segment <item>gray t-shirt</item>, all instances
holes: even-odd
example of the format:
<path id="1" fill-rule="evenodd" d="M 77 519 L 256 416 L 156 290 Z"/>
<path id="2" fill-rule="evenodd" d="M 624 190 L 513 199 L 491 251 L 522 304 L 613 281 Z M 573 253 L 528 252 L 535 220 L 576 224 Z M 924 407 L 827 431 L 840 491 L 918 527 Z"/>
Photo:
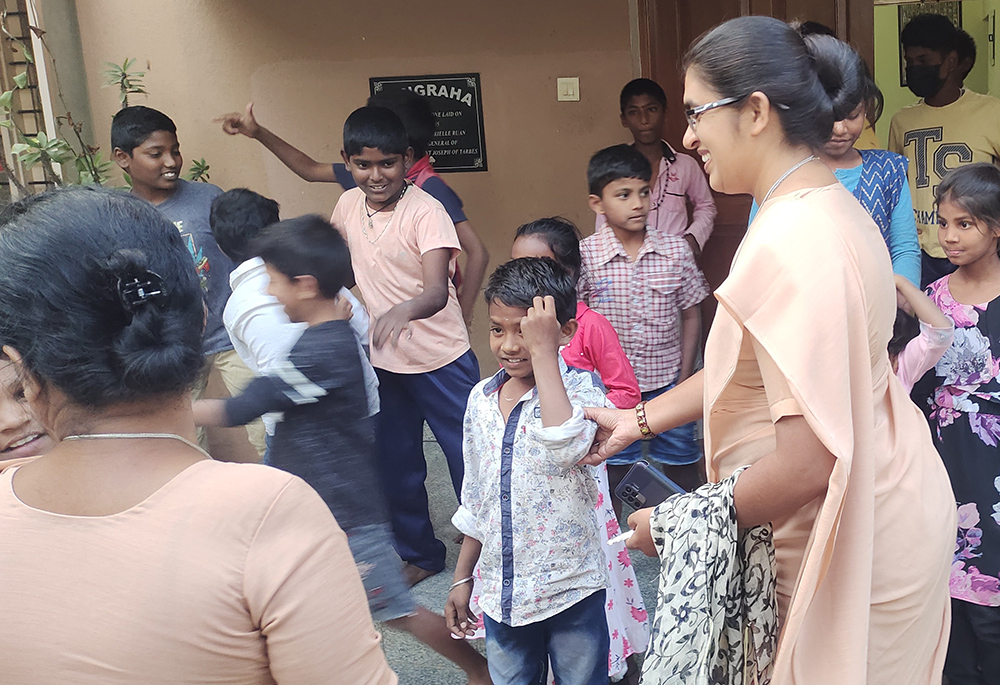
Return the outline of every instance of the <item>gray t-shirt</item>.
<path id="1" fill-rule="evenodd" d="M 219 248 L 210 229 L 209 221 L 210 207 L 214 198 L 224 191 L 212 184 L 179 180 L 177 189 L 171 197 L 156 207 L 177 227 L 193 259 L 206 300 L 208 311 L 204 340 L 204 353 L 207 355 L 234 349 L 223 324 L 222 315 L 231 291 L 228 276 L 235 266 Z"/>

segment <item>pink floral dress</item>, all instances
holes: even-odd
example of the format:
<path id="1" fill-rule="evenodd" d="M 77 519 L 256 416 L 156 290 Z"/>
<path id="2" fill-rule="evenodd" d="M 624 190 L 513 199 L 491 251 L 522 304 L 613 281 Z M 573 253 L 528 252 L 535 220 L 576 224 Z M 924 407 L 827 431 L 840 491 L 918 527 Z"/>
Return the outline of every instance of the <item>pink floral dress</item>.
<path id="1" fill-rule="evenodd" d="M 980 605 L 1000 607 L 1000 298 L 986 304 L 968 305 L 957 302 L 952 296 L 949 287 L 950 276 L 945 276 L 928 287 L 930 298 L 955 324 L 955 340 L 935 366 L 937 386 L 930 401 L 932 422 L 936 430 L 936 445 L 948 471 L 958 505 L 958 533 L 951 578 L 951 597 Z"/>

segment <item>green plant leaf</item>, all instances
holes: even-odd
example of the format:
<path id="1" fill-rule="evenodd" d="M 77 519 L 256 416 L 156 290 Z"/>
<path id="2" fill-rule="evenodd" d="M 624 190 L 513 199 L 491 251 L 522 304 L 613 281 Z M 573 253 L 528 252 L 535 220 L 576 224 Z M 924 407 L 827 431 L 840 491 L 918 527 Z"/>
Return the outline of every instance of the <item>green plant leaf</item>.
<path id="1" fill-rule="evenodd" d="M 13 90 L 9 90 L 11 91 L 6 91 L 0 94 L 0 108 L 7 110 L 12 109 Z"/>
<path id="2" fill-rule="evenodd" d="M 38 146 L 43 148 L 47 146 L 49 141 L 47 135 L 44 131 L 39 131 L 36 138 Z"/>
<path id="3" fill-rule="evenodd" d="M 10 129 L 14 129 L 14 122 L 9 119 L 0 119 L 0 127 Z"/>
<path id="4" fill-rule="evenodd" d="M 26 71 L 15 75 L 12 80 L 18 88 L 22 89 L 27 87 L 28 75 Z"/>
<path id="5" fill-rule="evenodd" d="M 42 152 L 31 152 L 19 157 L 22 164 L 26 169 L 30 169 L 41 161 L 42 156 Z"/>
<path id="6" fill-rule="evenodd" d="M 16 155 L 20 155 L 31 148 L 31 146 L 25 143 L 16 143 L 11 146 L 11 150 L 12 154 Z"/>

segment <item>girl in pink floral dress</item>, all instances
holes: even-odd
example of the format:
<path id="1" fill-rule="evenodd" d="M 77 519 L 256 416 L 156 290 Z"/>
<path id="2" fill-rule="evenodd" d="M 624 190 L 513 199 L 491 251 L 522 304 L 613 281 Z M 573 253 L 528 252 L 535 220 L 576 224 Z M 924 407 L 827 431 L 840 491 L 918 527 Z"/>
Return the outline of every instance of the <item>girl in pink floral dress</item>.
<path id="1" fill-rule="evenodd" d="M 937 189 L 939 240 L 950 261 L 958 266 L 957 271 L 930 284 L 929 296 L 955 324 L 955 340 L 935 366 L 938 384 L 930 401 L 937 446 L 949 473 L 958 505 L 959 525 L 951 579 L 953 618 L 945 674 L 954 685 L 1000 683 L 1000 254 L 1000 168 L 981 162 L 952 171 Z"/>

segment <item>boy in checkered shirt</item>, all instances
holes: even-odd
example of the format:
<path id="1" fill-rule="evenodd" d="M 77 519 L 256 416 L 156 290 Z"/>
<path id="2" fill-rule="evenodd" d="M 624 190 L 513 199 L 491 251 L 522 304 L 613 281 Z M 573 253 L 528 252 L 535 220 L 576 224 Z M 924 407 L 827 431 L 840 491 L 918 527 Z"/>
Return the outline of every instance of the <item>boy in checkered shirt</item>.
<path id="1" fill-rule="evenodd" d="M 701 330 L 699 304 L 709 293 L 709 288 L 685 239 L 646 227 L 650 206 L 651 167 L 647 159 L 632 146 L 622 144 L 603 149 L 595 154 L 588 164 L 589 206 L 596 214 L 605 216 L 601 228 L 581 243 L 583 266 L 577 289 L 580 299 L 611 322 L 634 369 L 644 402 L 658 396 L 692 374 Z M 693 422 L 658 435 L 648 442 L 648 458 L 660 464 L 666 474 L 687 490 L 705 483 L 702 453 L 695 440 Z M 642 457 L 642 446 L 638 442 L 607 461 L 612 492 L 630 466 Z"/>

